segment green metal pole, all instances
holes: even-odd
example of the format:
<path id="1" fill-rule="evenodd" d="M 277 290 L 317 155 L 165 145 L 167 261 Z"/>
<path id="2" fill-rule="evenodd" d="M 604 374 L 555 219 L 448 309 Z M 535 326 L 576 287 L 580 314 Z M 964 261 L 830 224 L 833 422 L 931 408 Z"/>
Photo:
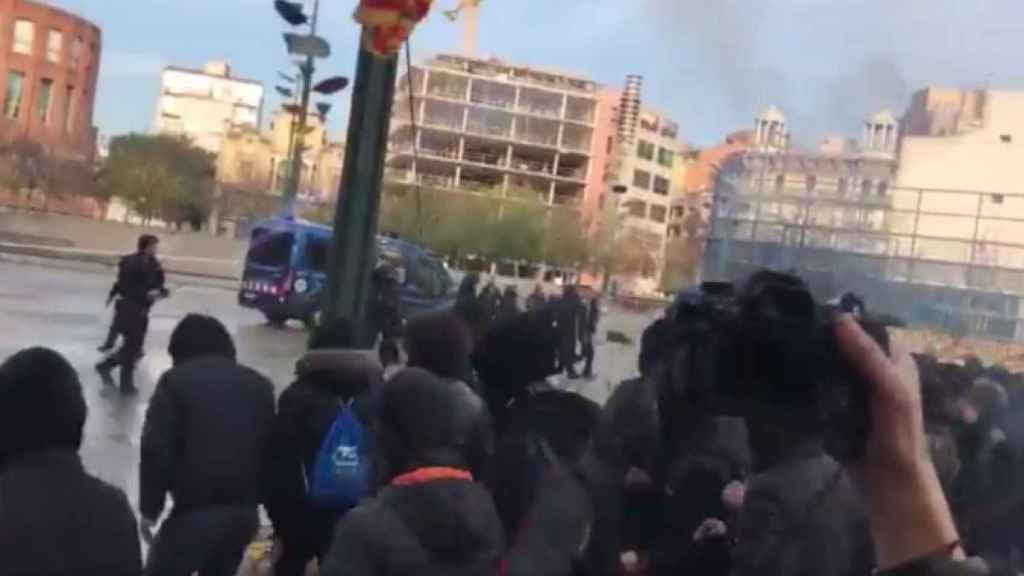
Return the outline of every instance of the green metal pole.
<path id="1" fill-rule="evenodd" d="M 300 108 L 298 115 L 298 127 L 293 120 L 292 126 L 295 136 L 293 147 L 290 151 L 292 155 L 290 161 L 290 165 L 285 190 L 282 196 L 282 205 L 285 216 L 293 216 L 295 204 L 301 179 L 309 103 L 313 86 L 313 77 L 315 70 L 315 60 L 314 56 L 308 56 L 305 61 L 300 67 L 302 87 L 301 85 Z M 316 36 L 319 13 L 319 0 L 314 0 L 313 12 L 310 27 L 310 36 Z"/>
<path id="2" fill-rule="evenodd" d="M 376 246 L 377 224 L 393 100 L 397 73 L 397 56 L 381 57 L 360 48 L 355 76 L 344 163 L 336 210 L 333 243 L 322 320 L 328 322 L 336 318 L 348 318 L 353 324 L 357 342 L 368 347 L 372 340 L 367 320 L 371 275 L 376 262 Z"/>

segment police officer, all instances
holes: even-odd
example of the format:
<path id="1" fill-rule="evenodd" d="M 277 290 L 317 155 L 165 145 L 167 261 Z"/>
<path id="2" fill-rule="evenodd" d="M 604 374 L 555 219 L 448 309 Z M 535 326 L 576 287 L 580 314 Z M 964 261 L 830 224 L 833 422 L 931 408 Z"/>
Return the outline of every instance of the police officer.
<path id="1" fill-rule="evenodd" d="M 401 310 L 400 281 L 398 270 L 389 264 L 381 264 L 374 271 L 372 276 L 373 290 L 373 314 L 376 330 L 380 335 L 380 344 L 379 353 L 381 364 L 386 368 L 399 362 L 399 351 L 398 344 L 403 328 L 403 318 Z"/>
<path id="2" fill-rule="evenodd" d="M 120 392 L 127 395 L 138 393 L 133 381 L 134 368 L 142 354 L 143 346 L 148 325 L 148 313 L 154 302 L 167 296 L 168 292 L 164 285 L 165 279 L 164 272 L 156 255 L 159 241 L 156 236 L 145 234 L 138 239 L 137 252 L 121 259 L 118 270 L 118 277 L 109 295 L 119 298 L 115 313 L 114 325 L 123 338 L 121 347 L 97 365 L 96 369 L 105 385 L 113 387 L 114 383 L 111 373 L 115 367 L 120 367 Z"/>

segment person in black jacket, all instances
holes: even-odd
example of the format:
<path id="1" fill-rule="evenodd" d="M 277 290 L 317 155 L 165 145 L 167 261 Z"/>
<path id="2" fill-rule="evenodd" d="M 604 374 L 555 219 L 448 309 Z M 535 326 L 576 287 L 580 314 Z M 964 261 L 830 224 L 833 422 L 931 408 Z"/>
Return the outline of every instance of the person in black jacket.
<path id="1" fill-rule="evenodd" d="M 0 365 L 0 552 L 0 575 L 44 574 L 50 576 L 75 576 L 89 574 L 117 576 L 136 576 L 141 572 L 142 564 L 135 517 L 124 493 L 87 473 L 78 455 L 82 440 L 87 411 L 78 375 L 64 358 L 52 350 L 34 348 L 19 352 Z"/>
<path id="2" fill-rule="evenodd" d="M 146 575 L 176 575 L 198 573 L 202 576 L 235 573 L 245 549 L 259 528 L 258 506 L 264 501 L 268 443 L 274 420 L 274 392 L 272 384 L 262 375 L 237 363 L 234 345 L 225 327 L 214 318 L 190 314 L 178 324 L 170 338 L 169 351 L 174 367 L 161 376 L 147 410 L 141 441 L 139 500 L 143 537 L 149 539 L 170 494 L 174 504 L 168 518 L 163 522 L 149 553 Z"/>
<path id="3" fill-rule="evenodd" d="M 275 563 L 274 574 L 278 576 L 302 576 L 311 559 L 322 558 L 329 546 L 334 524 L 348 511 L 343 509 L 329 509 L 315 503 L 309 498 L 307 480 L 313 476 L 315 463 L 323 442 L 338 415 L 341 404 L 351 403 L 358 419 L 368 427 L 372 422 L 372 411 L 369 392 L 379 382 L 382 372 L 380 364 L 364 351 L 351 350 L 354 346 L 351 323 L 343 319 L 319 328 L 311 341 L 312 350 L 334 350 L 338 359 L 329 366 L 305 372 L 280 395 L 271 443 L 269 490 L 266 506 L 281 551 Z"/>
<path id="4" fill-rule="evenodd" d="M 380 362 L 385 368 L 399 362 L 400 358 L 399 345 L 404 319 L 401 306 L 400 283 L 398 272 L 394 267 L 388 264 L 383 264 L 375 269 L 372 276 L 373 293 L 372 316 L 376 331 L 380 336 L 379 351 Z"/>
<path id="5" fill-rule="evenodd" d="M 155 301 L 168 295 L 165 285 L 164 272 L 156 256 L 159 242 L 158 237 L 146 234 L 138 239 L 138 251 L 120 260 L 117 279 L 108 297 L 108 303 L 117 296 L 114 324 L 115 330 L 123 336 L 123 342 L 119 350 L 96 365 L 96 369 L 105 385 L 114 385 L 111 373 L 114 368 L 120 367 L 120 391 L 128 396 L 137 392 L 133 379 L 135 366 L 142 354 L 148 323 L 149 311 Z"/>
<path id="6" fill-rule="evenodd" d="M 575 286 L 567 285 L 564 290 L 562 298 L 557 302 L 557 319 L 560 337 L 559 354 L 559 365 L 569 379 L 578 379 L 579 375 L 575 367 L 577 360 L 577 347 L 581 326 L 583 305 Z"/>
<path id="7" fill-rule="evenodd" d="M 412 368 L 403 371 L 381 389 L 375 435 L 381 458 L 387 462 L 388 481 L 376 498 L 349 512 L 337 525 L 331 548 L 321 568 L 322 576 L 342 576 L 457 574 L 469 576 L 498 574 L 503 545 L 501 526 L 490 493 L 474 479 L 466 461 L 466 447 L 473 442 L 474 423 L 479 416 L 462 409 L 457 390 L 425 370 Z"/>

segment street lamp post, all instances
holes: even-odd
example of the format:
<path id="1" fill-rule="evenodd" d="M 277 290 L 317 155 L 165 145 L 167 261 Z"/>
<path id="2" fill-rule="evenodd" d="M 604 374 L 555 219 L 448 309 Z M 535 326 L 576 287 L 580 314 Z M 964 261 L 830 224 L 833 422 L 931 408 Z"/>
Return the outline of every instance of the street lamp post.
<path id="1" fill-rule="evenodd" d="M 299 64 L 299 82 L 298 109 L 292 120 L 292 136 L 293 142 L 289 150 L 290 156 L 286 182 L 282 196 L 282 204 L 286 216 L 292 215 L 301 179 L 303 157 L 311 96 L 313 91 L 325 95 L 331 95 L 344 89 L 348 84 L 348 79 L 340 76 L 333 77 L 314 85 L 313 81 L 316 59 L 329 57 L 330 53 L 330 44 L 324 39 L 316 35 L 319 16 L 319 0 L 314 0 L 311 18 L 307 17 L 301 4 L 284 0 L 275 0 L 275 8 L 283 19 L 292 26 L 301 26 L 309 23 L 309 34 L 284 33 L 284 38 L 290 54 L 304 56 L 305 60 Z"/>
<path id="2" fill-rule="evenodd" d="M 289 169 L 287 173 L 288 177 L 282 200 L 287 216 L 292 214 L 300 183 L 303 155 L 305 148 L 305 135 L 313 74 L 315 70 L 315 59 L 313 55 L 308 54 L 304 63 L 299 66 L 301 86 L 297 124 L 293 121 L 294 143 L 290 151 L 292 155 Z M 314 0 L 312 16 L 310 23 L 310 36 L 315 38 L 319 13 L 319 0 Z"/>

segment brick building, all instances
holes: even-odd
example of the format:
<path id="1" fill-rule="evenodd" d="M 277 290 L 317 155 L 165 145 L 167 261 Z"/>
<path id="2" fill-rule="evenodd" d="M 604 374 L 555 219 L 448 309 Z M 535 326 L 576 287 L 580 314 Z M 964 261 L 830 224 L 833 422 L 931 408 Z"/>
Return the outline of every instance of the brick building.
<path id="1" fill-rule="evenodd" d="M 95 158 L 96 129 L 93 123 L 94 104 L 102 44 L 101 31 L 96 25 L 63 10 L 28 0 L 0 0 L 0 93 L 4 94 L 0 115 L 0 138 L 7 141 L 26 138 L 61 156 L 91 163 Z"/>

